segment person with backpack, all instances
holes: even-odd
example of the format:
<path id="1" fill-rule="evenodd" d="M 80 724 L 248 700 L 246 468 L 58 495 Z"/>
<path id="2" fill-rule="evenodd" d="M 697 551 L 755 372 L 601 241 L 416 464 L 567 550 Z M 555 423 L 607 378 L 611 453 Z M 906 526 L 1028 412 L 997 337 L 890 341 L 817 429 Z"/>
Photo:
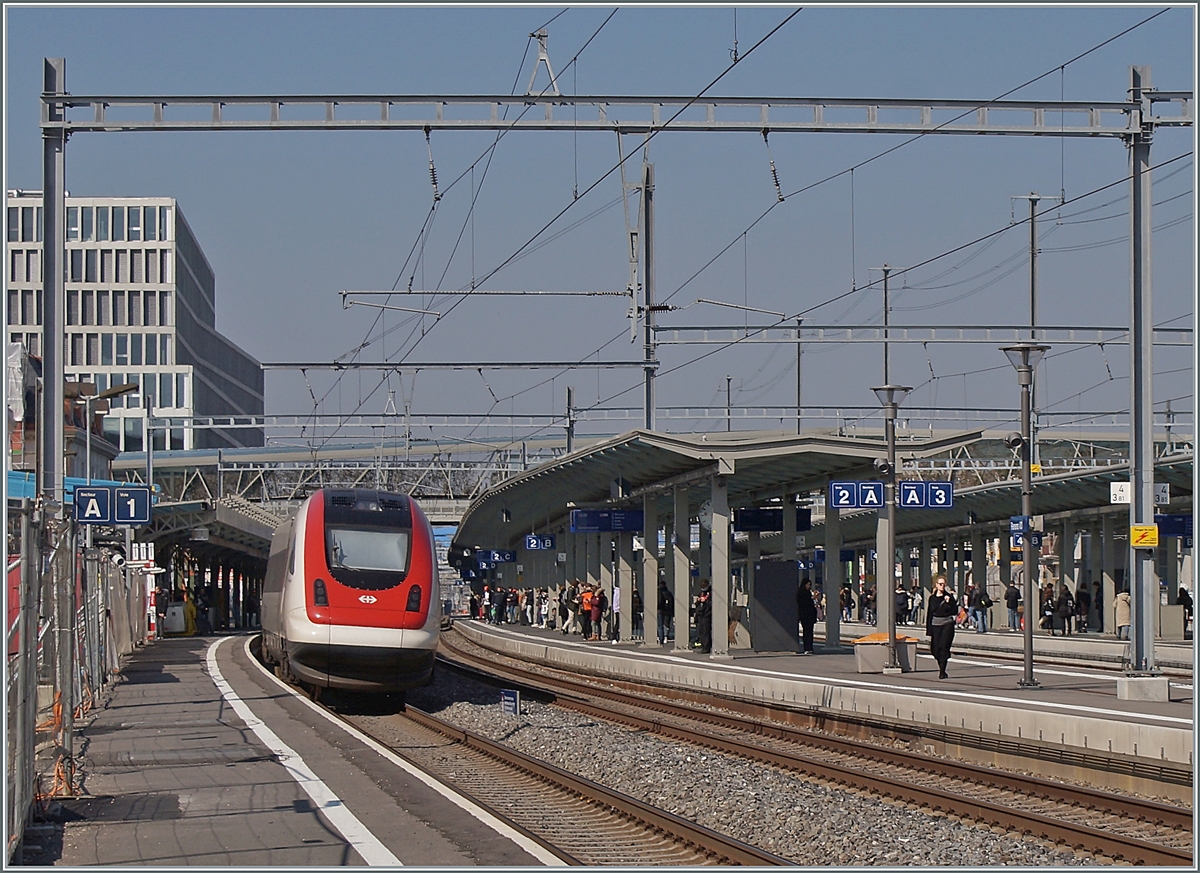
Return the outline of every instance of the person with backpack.
<path id="1" fill-rule="evenodd" d="M 993 603 L 984 586 L 980 586 L 974 593 L 971 608 L 973 622 L 977 633 L 987 633 L 988 611 Z"/>
<path id="2" fill-rule="evenodd" d="M 675 605 L 674 598 L 667 586 L 665 580 L 660 579 L 658 583 L 657 602 L 657 629 L 658 645 L 663 646 L 670 635 Z"/>
<path id="3" fill-rule="evenodd" d="M 1010 581 L 1004 595 L 1006 607 L 1008 611 L 1008 623 L 1010 631 L 1018 631 L 1020 628 L 1020 616 L 1019 609 L 1021 598 L 1021 594 L 1014 581 Z"/>
<path id="4" fill-rule="evenodd" d="M 1065 584 L 1061 584 L 1055 610 L 1055 626 L 1061 626 L 1064 635 L 1071 635 L 1071 624 L 1075 611 L 1075 603 L 1071 592 Z"/>

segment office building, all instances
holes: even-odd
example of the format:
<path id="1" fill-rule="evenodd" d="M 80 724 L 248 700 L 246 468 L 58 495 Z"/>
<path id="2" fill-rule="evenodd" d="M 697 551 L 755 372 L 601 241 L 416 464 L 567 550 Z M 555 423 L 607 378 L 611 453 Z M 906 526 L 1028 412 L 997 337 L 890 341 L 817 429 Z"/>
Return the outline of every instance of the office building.
<path id="1" fill-rule="evenodd" d="M 155 425 L 153 436 L 155 450 L 263 445 L 262 429 L 216 430 L 190 427 L 191 417 L 261 415 L 264 410 L 264 379 L 261 364 L 216 330 L 216 286 L 214 273 L 180 209 L 172 198 L 90 198 L 66 197 L 66 279 L 64 365 L 66 381 L 93 382 L 99 392 L 122 383 L 138 383 L 139 391 L 115 399 L 104 421 L 104 436 L 125 451 L 144 451 L 147 405 L 152 402 L 155 419 L 171 419 L 169 425 Z M 41 191 L 8 191 L 7 206 L 7 340 L 23 344 L 31 355 L 40 355 L 42 339 L 42 264 L 43 214 Z"/>

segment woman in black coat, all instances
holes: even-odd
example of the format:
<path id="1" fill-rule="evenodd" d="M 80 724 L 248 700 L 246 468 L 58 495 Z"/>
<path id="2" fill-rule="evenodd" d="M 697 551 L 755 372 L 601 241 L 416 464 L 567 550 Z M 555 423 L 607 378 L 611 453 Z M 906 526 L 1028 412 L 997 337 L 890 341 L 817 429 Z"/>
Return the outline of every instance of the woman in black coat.
<path id="1" fill-rule="evenodd" d="M 798 610 L 799 622 L 801 626 L 803 643 L 802 654 L 813 654 L 813 647 L 814 627 L 817 620 L 817 611 L 813 595 L 811 579 L 805 577 L 802 581 L 798 593 Z"/>
<path id="2" fill-rule="evenodd" d="M 959 608 L 957 599 L 952 592 L 948 591 L 945 576 L 939 575 L 934 579 L 933 590 L 928 600 L 926 628 L 929 639 L 931 653 L 939 665 L 939 678 L 948 678 L 946 670 L 955 631 L 955 621 Z"/>

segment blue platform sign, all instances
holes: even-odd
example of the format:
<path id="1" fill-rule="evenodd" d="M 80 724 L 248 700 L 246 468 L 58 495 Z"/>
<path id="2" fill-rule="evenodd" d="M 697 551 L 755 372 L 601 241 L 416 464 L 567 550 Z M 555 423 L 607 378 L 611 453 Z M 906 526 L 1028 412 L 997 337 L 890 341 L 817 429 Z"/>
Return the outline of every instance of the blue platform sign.
<path id="1" fill-rule="evenodd" d="M 877 509 L 882 508 L 884 501 L 884 483 L 880 481 L 866 481 L 858 483 L 858 504 L 861 509 Z"/>
<path id="2" fill-rule="evenodd" d="M 1182 537 L 1189 538 L 1193 536 L 1193 514 L 1155 514 L 1154 521 L 1159 528 L 1160 537 Z M 80 498 L 76 497 L 77 505 Z"/>
<path id="3" fill-rule="evenodd" d="M 828 505 L 832 508 L 858 508 L 858 482 L 848 481 L 850 482 L 829 482 Z"/>
<path id="4" fill-rule="evenodd" d="M 130 525 L 145 524 L 149 523 L 151 514 L 151 500 L 149 486 L 128 486 L 113 488 L 113 522 L 117 524 Z"/>
<path id="5" fill-rule="evenodd" d="M 925 508 L 927 504 L 927 482 L 905 480 L 898 483 L 898 503 L 901 508 Z"/>
<path id="6" fill-rule="evenodd" d="M 928 499 L 927 504 L 929 508 L 951 508 L 953 504 L 953 481 L 930 481 L 926 483 Z"/>
<path id="7" fill-rule="evenodd" d="M 1021 515 L 1019 516 L 1010 516 L 1010 534 L 1015 536 L 1027 533 L 1031 530 L 1032 524 L 1032 517 Z"/>
<path id="8" fill-rule="evenodd" d="M 644 527 L 644 512 L 640 510 L 586 510 L 576 509 L 571 512 L 570 530 L 575 533 L 622 532 L 641 532 Z"/>
<path id="9" fill-rule="evenodd" d="M 525 549 L 530 551 L 537 550 L 554 550 L 556 546 L 556 541 L 554 535 L 541 535 L 531 534 L 525 536 L 524 543 Z"/>
<path id="10" fill-rule="evenodd" d="M 506 689 L 500 690 L 501 700 L 501 708 L 502 712 L 509 715 L 520 716 L 520 695 L 518 690 Z"/>
<path id="11" fill-rule="evenodd" d="M 497 563 L 511 563 L 516 561 L 516 555 L 515 551 L 509 550 L 493 550 L 487 553 L 489 562 L 493 565 Z"/>
<path id="12" fill-rule="evenodd" d="M 1026 534 L 1013 534 L 1013 547 L 1016 549 L 1022 549 L 1024 544 L 1024 536 L 1027 535 L 1031 538 L 1031 545 L 1035 548 L 1040 548 L 1042 545 L 1043 533 L 1040 531 L 1033 531 Z"/>
<path id="13" fill-rule="evenodd" d="M 76 487 L 74 494 L 74 508 L 75 520 L 82 524 L 112 524 L 111 503 L 112 491 L 107 487 Z"/>

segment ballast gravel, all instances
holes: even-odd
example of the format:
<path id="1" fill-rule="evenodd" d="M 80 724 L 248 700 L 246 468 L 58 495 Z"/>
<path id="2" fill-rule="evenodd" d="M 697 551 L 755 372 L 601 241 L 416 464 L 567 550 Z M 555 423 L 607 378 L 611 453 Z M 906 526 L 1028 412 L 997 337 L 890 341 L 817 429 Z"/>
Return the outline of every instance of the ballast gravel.
<path id="1" fill-rule="evenodd" d="M 912 806 L 818 782 L 772 767 L 659 737 L 526 698 L 522 699 L 520 717 L 502 713 L 498 689 L 442 670 L 432 686 L 409 692 L 407 702 L 459 727 L 505 743 L 522 752 L 660 808 L 769 851 L 804 866 L 1054 866 L 1096 864 L 1097 860 L 1015 835 L 996 833 L 973 822 L 927 813 Z M 384 732 L 383 718 L 375 726 Z"/>

